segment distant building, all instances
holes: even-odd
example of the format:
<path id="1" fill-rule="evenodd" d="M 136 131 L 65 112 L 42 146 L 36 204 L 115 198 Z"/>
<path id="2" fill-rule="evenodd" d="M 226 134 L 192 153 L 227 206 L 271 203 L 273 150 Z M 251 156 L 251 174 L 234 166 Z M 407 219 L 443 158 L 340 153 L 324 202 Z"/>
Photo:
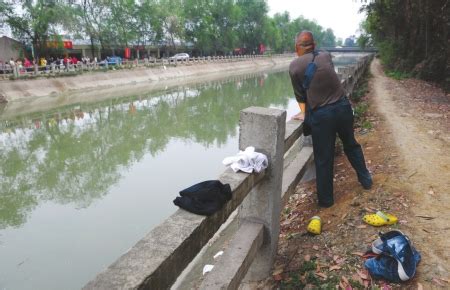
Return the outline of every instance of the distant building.
<path id="1" fill-rule="evenodd" d="M 4 62 L 9 60 L 12 58 L 15 60 L 22 56 L 23 56 L 24 47 L 23 44 L 16 40 L 6 36 L 2 36 L 1 38 L 0 36 L 0 61 Z"/>

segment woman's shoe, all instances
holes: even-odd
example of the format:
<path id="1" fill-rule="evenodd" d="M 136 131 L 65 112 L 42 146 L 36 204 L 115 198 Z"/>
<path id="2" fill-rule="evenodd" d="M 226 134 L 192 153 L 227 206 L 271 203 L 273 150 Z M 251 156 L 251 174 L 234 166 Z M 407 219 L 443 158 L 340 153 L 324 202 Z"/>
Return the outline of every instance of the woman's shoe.
<path id="1" fill-rule="evenodd" d="M 390 225 L 394 224 L 398 222 L 398 218 L 396 216 L 380 211 L 378 211 L 378 212 L 374 214 L 370 214 L 366 215 L 363 217 L 363 221 L 370 225 L 375 226 L 379 226 Z"/>
<path id="2" fill-rule="evenodd" d="M 321 233 L 321 220 L 319 216 L 313 216 L 310 220 L 310 221 L 307 227 L 307 231 L 313 234 L 317 235 Z"/>

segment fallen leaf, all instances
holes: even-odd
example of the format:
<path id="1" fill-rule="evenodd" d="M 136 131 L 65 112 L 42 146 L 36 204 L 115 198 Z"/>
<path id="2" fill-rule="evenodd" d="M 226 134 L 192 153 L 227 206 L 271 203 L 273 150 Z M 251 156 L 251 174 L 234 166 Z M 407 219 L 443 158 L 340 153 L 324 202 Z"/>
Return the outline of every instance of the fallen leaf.
<path id="1" fill-rule="evenodd" d="M 350 284 L 348 279 L 344 276 L 341 277 L 342 281 L 343 281 L 347 284 Z"/>
<path id="2" fill-rule="evenodd" d="M 358 281 L 361 285 L 364 283 L 363 280 L 358 274 L 354 274 L 353 273 L 352 278 L 354 281 Z"/>
<path id="3" fill-rule="evenodd" d="M 368 278 L 367 274 L 364 273 L 360 271 L 357 271 L 357 273 L 359 276 L 360 277 L 364 280 L 367 280 Z"/>
<path id="4" fill-rule="evenodd" d="M 416 217 L 422 218 L 427 220 L 431 220 L 436 218 L 435 217 L 427 216 L 420 215 L 416 215 Z"/>
<path id="5" fill-rule="evenodd" d="M 450 283 L 450 279 L 446 278 L 441 278 L 439 279 L 447 283 Z"/>
<path id="6" fill-rule="evenodd" d="M 282 225 L 280 226 L 284 226 L 292 224 L 291 223 L 291 221 L 290 220 L 286 220 L 280 224 Z"/>
<path id="7" fill-rule="evenodd" d="M 431 280 L 440 286 L 443 287 L 445 287 L 445 284 L 440 281 L 438 280 L 440 279 L 434 278 Z"/>
<path id="8" fill-rule="evenodd" d="M 316 272 L 315 275 L 320 277 L 324 279 L 327 279 L 328 278 L 326 274 L 320 272 Z"/>
<path id="9" fill-rule="evenodd" d="M 350 254 L 355 255 L 362 257 L 364 254 L 360 252 L 353 252 Z"/>
<path id="10" fill-rule="evenodd" d="M 308 262 L 309 261 L 311 260 L 311 256 L 309 255 L 305 255 L 304 257 L 304 261 Z"/>
<path id="11" fill-rule="evenodd" d="M 272 274 L 272 276 L 274 276 L 282 274 L 284 271 L 284 269 L 282 268 L 278 268 L 280 269 L 275 269 L 275 270 Z"/>
<path id="12" fill-rule="evenodd" d="M 341 265 L 347 260 L 344 258 L 339 258 L 341 259 L 337 259 L 336 262 L 335 260 L 336 264 Z"/>
<path id="13" fill-rule="evenodd" d="M 335 261 L 339 259 L 339 256 L 338 255 L 334 255 L 333 258 L 334 262 Z"/>
<path id="14" fill-rule="evenodd" d="M 365 207 L 364 210 L 368 212 L 376 212 L 377 210 L 371 207 Z"/>
<path id="15" fill-rule="evenodd" d="M 365 225 L 360 225 L 355 228 L 361 229 L 364 229 L 368 227 Z"/>
<path id="16" fill-rule="evenodd" d="M 281 274 L 277 274 L 279 275 L 274 275 L 273 278 L 275 281 L 281 281 L 282 279 L 282 278 Z"/>
<path id="17" fill-rule="evenodd" d="M 418 289 L 417 287 L 417 290 L 423 290 L 423 285 L 422 284 L 418 282 L 417 285 Z"/>
<path id="18" fill-rule="evenodd" d="M 315 245 L 312 247 L 314 250 L 319 250 L 319 246 Z"/>
<path id="19" fill-rule="evenodd" d="M 341 267 L 336 265 L 329 267 L 329 271 L 337 270 L 341 269 Z"/>

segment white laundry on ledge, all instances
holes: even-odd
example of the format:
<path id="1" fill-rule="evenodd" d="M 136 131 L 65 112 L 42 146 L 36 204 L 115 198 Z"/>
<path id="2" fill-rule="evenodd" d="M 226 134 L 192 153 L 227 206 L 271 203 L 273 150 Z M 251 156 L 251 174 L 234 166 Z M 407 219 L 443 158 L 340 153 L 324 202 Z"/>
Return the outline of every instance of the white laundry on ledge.
<path id="1" fill-rule="evenodd" d="M 223 161 L 223 165 L 230 166 L 233 171 L 236 172 L 240 170 L 247 173 L 252 173 L 254 169 L 257 173 L 268 167 L 268 161 L 267 156 L 261 153 L 256 152 L 254 147 L 248 146 L 244 151 L 240 151 L 236 156 L 226 157 Z"/>

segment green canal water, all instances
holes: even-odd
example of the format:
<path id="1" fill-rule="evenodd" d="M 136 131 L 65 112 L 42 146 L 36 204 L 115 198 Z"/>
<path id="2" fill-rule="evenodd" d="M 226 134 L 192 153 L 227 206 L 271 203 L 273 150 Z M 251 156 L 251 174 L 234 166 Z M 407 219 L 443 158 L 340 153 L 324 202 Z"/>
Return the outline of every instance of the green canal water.
<path id="1" fill-rule="evenodd" d="M 250 106 L 274 107 L 288 110 L 288 118 L 297 112 L 287 71 L 235 77 L 227 80 L 174 88 L 164 91 L 147 93 L 94 104 L 79 104 L 0 121 L 0 289 L 78 289 L 115 260 L 154 227 L 178 209 L 172 202 L 180 190 L 200 181 L 215 179 L 225 168 L 221 163 L 224 158 L 238 153 L 238 122 L 240 110 Z"/>
<path id="2" fill-rule="evenodd" d="M 198 182 L 216 178 L 225 168 L 222 164 L 223 158 L 238 153 L 238 123 L 240 110 L 252 106 L 270 107 L 286 109 L 288 119 L 298 111 L 287 71 L 271 72 L 233 77 L 226 80 L 173 88 L 157 92 L 148 92 L 98 103 L 84 103 L 5 119 L 0 115 L 0 290 L 43 289 L 79 289 L 131 247 L 155 226 L 178 209 L 172 202 L 180 190 Z M 341 59 L 339 64 L 352 63 L 358 58 Z"/>

